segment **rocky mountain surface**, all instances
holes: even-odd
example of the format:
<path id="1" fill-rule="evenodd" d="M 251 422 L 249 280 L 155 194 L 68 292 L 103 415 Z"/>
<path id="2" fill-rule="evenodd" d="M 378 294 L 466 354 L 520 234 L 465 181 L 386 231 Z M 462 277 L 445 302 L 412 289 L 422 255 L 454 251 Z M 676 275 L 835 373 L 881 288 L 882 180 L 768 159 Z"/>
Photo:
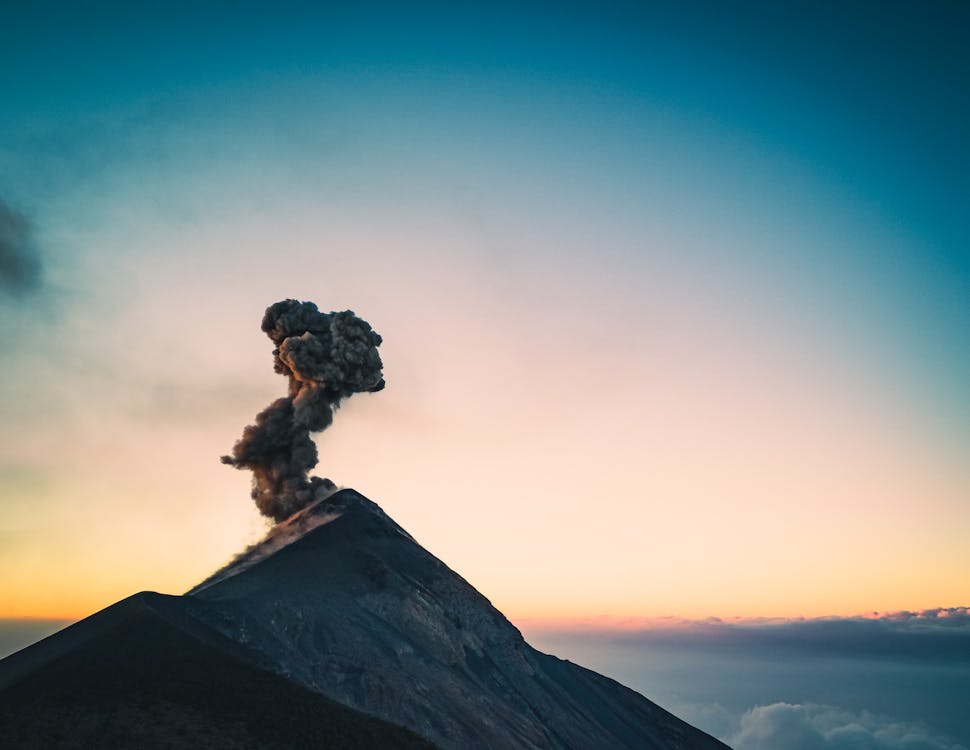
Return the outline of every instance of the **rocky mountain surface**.
<path id="1" fill-rule="evenodd" d="M 253 664 L 245 650 L 188 615 L 185 598 L 142 592 L 126 599 L 0 662 L 0 746 L 6 750 L 51 750 L 119 748 L 145 750 L 289 750 L 293 748 L 318 748 L 435 750 L 432 743 L 407 730 L 346 707 Z"/>
<path id="2" fill-rule="evenodd" d="M 263 722 L 285 721 L 291 694 L 299 707 L 311 696 L 348 713 L 327 713 L 350 739 L 324 746 L 362 748 L 352 730 L 403 733 L 369 745 L 376 748 L 419 747 L 410 743 L 426 741 L 444 750 L 723 750 L 727 746 L 682 721 L 635 692 L 604 676 L 531 648 L 516 629 L 484 596 L 422 547 L 375 504 L 353 490 L 342 490 L 276 526 L 266 539 L 181 598 L 142 593 L 139 606 L 151 610 L 147 619 L 125 619 L 127 631 L 136 634 L 161 629 L 162 658 L 182 668 L 195 689 L 206 679 L 190 665 L 216 659 L 206 672 L 222 675 L 244 668 L 250 681 L 266 683 L 253 691 L 266 697 L 269 705 L 242 701 L 246 708 L 224 718 L 234 702 L 221 701 L 214 720 L 218 726 L 247 727 L 243 717 L 254 710 Z M 0 662 L 0 699 L 27 694 L 42 702 L 55 679 L 49 670 L 73 664 L 100 664 L 107 685 L 117 665 L 103 647 L 93 650 L 85 629 L 104 634 L 105 625 L 90 621 L 115 617 L 114 608 L 135 606 L 130 598 Z M 136 653 L 151 649 L 147 635 L 130 648 Z M 380 722 L 367 728 L 353 722 L 362 715 Z M 289 747 L 319 747 L 304 737 Z M 260 723 L 246 730 L 272 736 Z M 133 670 L 148 668 L 136 659 Z"/>
<path id="3" fill-rule="evenodd" d="M 344 704 L 410 728 L 444 748 L 458 750 L 566 748 L 711 749 L 725 746 L 616 682 L 577 665 L 536 651 L 525 642 L 520 632 L 474 588 L 426 550 L 372 502 L 352 490 L 344 490 L 290 521 L 306 527 L 314 514 L 325 520 L 259 561 L 260 548 L 250 550 L 248 563 L 235 573 L 232 566 L 190 592 L 196 617 L 259 655 L 261 661 L 287 677 Z"/>

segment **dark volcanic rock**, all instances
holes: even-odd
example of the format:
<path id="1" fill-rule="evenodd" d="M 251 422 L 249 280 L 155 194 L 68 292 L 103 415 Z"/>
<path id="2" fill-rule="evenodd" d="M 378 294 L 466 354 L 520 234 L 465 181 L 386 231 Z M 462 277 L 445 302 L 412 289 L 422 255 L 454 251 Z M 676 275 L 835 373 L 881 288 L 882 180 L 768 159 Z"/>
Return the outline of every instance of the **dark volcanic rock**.
<path id="1" fill-rule="evenodd" d="M 459 750 L 604 749 L 723 750 L 726 746 L 616 682 L 571 663 L 536 651 L 525 642 L 519 631 L 476 590 L 418 544 L 372 502 L 352 490 L 344 490 L 292 520 L 293 527 L 308 528 L 283 547 L 278 537 L 267 550 L 251 549 L 242 564 L 231 565 L 189 593 L 189 612 L 247 650 L 259 663 L 338 702 L 410 728 L 444 748 Z M 313 529 L 314 517 L 325 522 Z"/>
<path id="2" fill-rule="evenodd" d="M 0 746 L 14 750 L 101 748 L 249 750 L 325 747 L 364 750 L 379 748 L 434 750 L 431 743 L 404 729 L 350 709 L 251 663 L 243 648 L 187 615 L 185 598 L 143 592 L 122 601 L 0 662 Z"/>
<path id="3" fill-rule="evenodd" d="M 378 748 L 464 750 L 723 750 L 726 746 L 612 680 L 529 647 L 517 629 L 476 590 L 418 544 L 373 503 L 352 490 L 345 490 L 277 525 L 263 541 L 183 597 L 137 594 L 0 661 L 0 743 L 5 748 L 135 747 L 140 748 Z"/>

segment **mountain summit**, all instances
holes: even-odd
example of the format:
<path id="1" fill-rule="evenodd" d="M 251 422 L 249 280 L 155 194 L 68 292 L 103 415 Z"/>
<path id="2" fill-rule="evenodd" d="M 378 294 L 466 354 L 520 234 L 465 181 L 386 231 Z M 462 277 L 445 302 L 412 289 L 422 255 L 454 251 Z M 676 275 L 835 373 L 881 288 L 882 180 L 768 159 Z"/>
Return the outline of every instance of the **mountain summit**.
<path id="1" fill-rule="evenodd" d="M 616 682 L 584 668 L 532 649 L 518 630 L 475 589 L 426 550 L 372 502 L 353 490 L 341 490 L 281 523 L 261 542 L 182 597 L 164 597 L 166 620 L 195 635 L 196 643 L 246 662 L 253 669 L 345 708 L 403 727 L 444 750 L 634 749 L 723 750 L 726 746 Z M 0 662 L 0 695 L 5 700 L 31 674 L 78 648 L 76 643 L 64 645 L 52 655 L 41 653 L 70 628 Z M 380 747 L 405 747 L 386 740 Z"/>

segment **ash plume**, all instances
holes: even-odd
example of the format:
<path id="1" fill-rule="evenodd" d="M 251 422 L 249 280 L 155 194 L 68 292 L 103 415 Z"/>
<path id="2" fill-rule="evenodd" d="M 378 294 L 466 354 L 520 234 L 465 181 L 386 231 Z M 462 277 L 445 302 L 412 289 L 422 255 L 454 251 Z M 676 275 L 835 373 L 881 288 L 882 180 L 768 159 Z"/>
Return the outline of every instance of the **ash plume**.
<path id="1" fill-rule="evenodd" d="M 375 392 L 383 389 L 382 364 L 377 348 L 383 339 L 368 324 L 351 311 L 321 313 L 314 303 L 287 299 L 267 307 L 261 328 L 274 343 L 274 370 L 289 378 L 289 395 L 276 400 L 257 415 L 254 424 L 248 425 L 230 455 L 221 457 L 223 463 L 253 471 L 252 496 L 262 514 L 278 522 L 332 491 L 335 485 L 328 479 L 307 476 L 318 462 L 317 448 L 310 435 L 328 428 L 341 400 L 359 392 Z"/>

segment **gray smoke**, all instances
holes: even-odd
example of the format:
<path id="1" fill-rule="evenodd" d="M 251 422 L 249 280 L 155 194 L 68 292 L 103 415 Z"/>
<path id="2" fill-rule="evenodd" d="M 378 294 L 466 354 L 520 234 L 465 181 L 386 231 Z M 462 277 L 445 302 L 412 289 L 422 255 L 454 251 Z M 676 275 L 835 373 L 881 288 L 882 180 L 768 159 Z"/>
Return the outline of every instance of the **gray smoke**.
<path id="1" fill-rule="evenodd" d="M 40 279 L 40 263 L 33 243 L 32 226 L 25 216 L 9 207 L 0 198 L 0 288 L 13 293 L 26 292 L 36 287 Z"/>
<path id="2" fill-rule="evenodd" d="M 382 340 L 369 324 L 350 311 L 321 313 L 314 303 L 289 299 L 270 305 L 263 318 L 262 329 L 274 343 L 274 369 L 289 378 L 289 395 L 275 401 L 257 415 L 255 423 L 246 427 L 242 437 L 235 445 L 231 456 L 222 456 L 223 463 L 253 471 L 253 497 L 261 513 L 279 522 L 330 492 L 335 486 L 329 479 L 307 476 L 318 462 L 317 448 L 310 435 L 328 427 L 341 400 L 359 392 L 375 392 L 383 389 L 382 364 L 377 348 Z"/>

